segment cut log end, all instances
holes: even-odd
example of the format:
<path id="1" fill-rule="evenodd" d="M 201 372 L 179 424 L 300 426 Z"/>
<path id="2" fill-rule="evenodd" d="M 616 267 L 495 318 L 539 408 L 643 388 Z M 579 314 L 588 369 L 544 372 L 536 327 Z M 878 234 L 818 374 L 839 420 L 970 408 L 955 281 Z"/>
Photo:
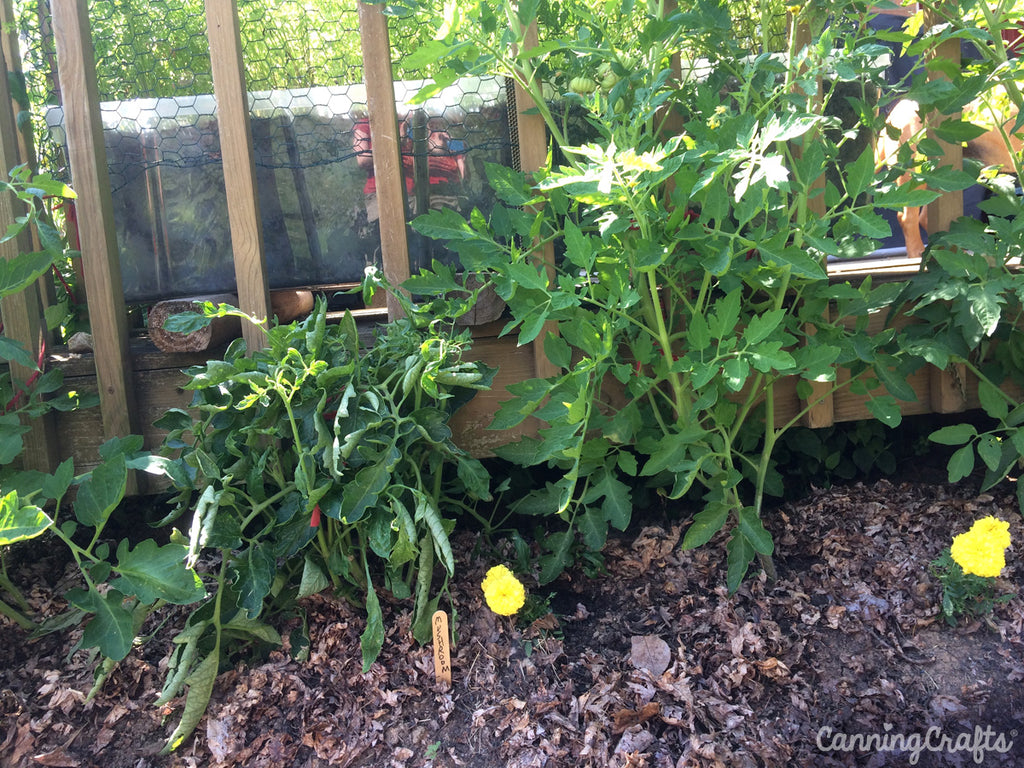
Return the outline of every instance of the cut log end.
<path id="1" fill-rule="evenodd" d="M 205 351 L 218 346 L 240 335 L 241 325 L 239 318 L 215 318 L 206 327 L 187 333 L 182 333 L 165 330 L 164 326 L 167 320 L 174 315 L 191 312 L 199 313 L 202 302 L 237 305 L 237 297 L 226 294 L 210 295 L 160 301 L 153 305 L 148 314 L 149 335 L 155 346 L 163 352 L 194 352 Z"/>
<path id="2" fill-rule="evenodd" d="M 149 334 L 154 345 L 163 352 L 199 352 L 214 349 L 241 335 L 241 321 L 238 317 L 214 318 L 206 327 L 187 333 L 174 332 L 163 329 L 167 319 L 175 315 L 190 312 L 199 313 L 202 302 L 238 306 L 237 296 L 230 294 L 217 294 L 160 301 L 153 305 L 148 316 Z M 270 292 L 272 312 L 279 322 L 286 323 L 308 314 L 315 305 L 311 291 L 288 289 Z"/>

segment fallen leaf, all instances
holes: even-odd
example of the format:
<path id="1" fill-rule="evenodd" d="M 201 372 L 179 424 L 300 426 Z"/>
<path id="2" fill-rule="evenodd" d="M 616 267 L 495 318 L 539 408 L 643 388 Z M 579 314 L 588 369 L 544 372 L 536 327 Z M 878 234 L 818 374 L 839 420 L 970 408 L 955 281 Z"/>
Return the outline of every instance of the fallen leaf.
<path id="1" fill-rule="evenodd" d="M 40 765 L 61 768 L 78 768 L 81 764 L 78 759 L 68 754 L 65 748 L 62 747 L 50 752 L 37 755 L 32 757 L 32 760 Z"/>
<path id="2" fill-rule="evenodd" d="M 632 647 L 631 656 L 631 662 L 636 668 L 646 670 L 656 677 L 660 677 L 667 669 L 671 662 L 671 650 L 666 642 L 657 636 L 633 636 L 631 642 Z"/>
<path id="3" fill-rule="evenodd" d="M 9 756 L 14 766 L 26 755 L 32 751 L 35 743 L 35 739 L 31 732 L 31 726 L 29 722 L 26 722 L 17 727 L 16 734 L 12 733 L 2 746 L 6 750 L 13 739 L 13 749 Z"/>
<path id="4" fill-rule="evenodd" d="M 613 727 L 613 733 L 621 733 L 629 728 L 643 723 L 659 715 L 661 710 L 660 704 L 656 702 L 650 702 L 639 710 L 625 709 L 616 711 L 613 715 L 614 724 Z"/>

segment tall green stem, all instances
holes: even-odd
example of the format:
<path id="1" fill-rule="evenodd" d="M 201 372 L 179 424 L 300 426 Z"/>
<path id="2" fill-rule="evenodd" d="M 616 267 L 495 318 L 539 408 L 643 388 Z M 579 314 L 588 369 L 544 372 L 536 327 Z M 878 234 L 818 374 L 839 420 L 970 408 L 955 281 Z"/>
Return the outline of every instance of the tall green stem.
<path id="1" fill-rule="evenodd" d="M 0 598 L 0 615 L 6 616 L 24 630 L 31 631 L 36 628 L 35 623 L 22 613 Z"/>

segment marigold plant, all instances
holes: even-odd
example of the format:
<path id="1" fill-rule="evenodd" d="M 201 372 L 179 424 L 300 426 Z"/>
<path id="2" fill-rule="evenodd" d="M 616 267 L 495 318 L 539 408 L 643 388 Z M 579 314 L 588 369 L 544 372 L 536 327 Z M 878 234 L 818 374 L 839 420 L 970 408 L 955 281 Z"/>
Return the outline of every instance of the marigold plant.
<path id="1" fill-rule="evenodd" d="M 1009 523 L 989 516 L 975 522 L 970 530 L 954 537 L 950 552 L 952 559 L 968 574 L 972 574 L 982 577 L 997 577 L 1005 566 L 1005 550 L 1010 546 Z"/>
<path id="2" fill-rule="evenodd" d="M 524 605 L 526 596 L 524 586 L 506 566 L 500 565 L 490 568 L 481 584 L 487 606 L 498 615 L 509 616 L 516 614 Z"/>
<path id="3" fill-rule="evenodd" d="M 948 623 L 955 624 L 959 615 L 968 613 L 979 616 L 991 612 L 994 604 L 1009 599 L 1008 595 L 994 597 L 994 581 L 1005 566 L 1005 551 L 1010 545 L 1009 523 L 990 516 L 976 521 L 968 531 L 954 536 L 952 543 L 932 564 L 932 571 L 942 586 L 942 609 Z"/>

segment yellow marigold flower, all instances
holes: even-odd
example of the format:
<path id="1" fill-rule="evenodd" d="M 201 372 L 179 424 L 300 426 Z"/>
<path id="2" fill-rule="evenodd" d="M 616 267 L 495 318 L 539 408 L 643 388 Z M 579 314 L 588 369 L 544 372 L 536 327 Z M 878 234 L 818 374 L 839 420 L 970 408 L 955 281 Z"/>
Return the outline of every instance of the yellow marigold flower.
<path id="1" fill-rule="evenodd" d="M 970 530 L 954 537 L 950 550 L 951 557 L 966 573 L 984 577 L 997 577 L 1005 566 L 1005 549 L 1010 546 L 1009 523 L 989 516 L 975 522 Z"/>
<path id="2" fill-rule="evenodd" d="M 487 573 L 481 585 L 487 605 L 497 614 L 507 616 L 513 615 L 521 609 L 525 602 L 525 590 L 523 585 L 511 572 L 505 565 L 499 565 L 491 568 Z"/>

